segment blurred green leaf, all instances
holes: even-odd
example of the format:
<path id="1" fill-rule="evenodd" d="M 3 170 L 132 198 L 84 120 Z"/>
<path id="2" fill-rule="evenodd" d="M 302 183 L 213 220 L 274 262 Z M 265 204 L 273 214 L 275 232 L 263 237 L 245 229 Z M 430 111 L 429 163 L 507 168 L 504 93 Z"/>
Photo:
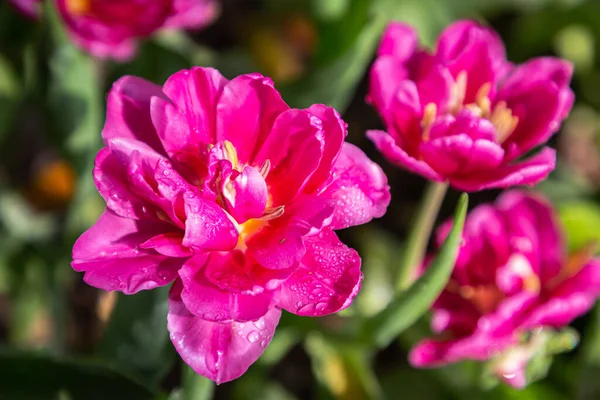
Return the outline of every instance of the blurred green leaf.
<path id="1" fill-rule="evenodd" d="M 52 3 L 47 1 L 45 8 L 44 21 L 50 34 L 54 46 L 48 62 L 50 71 L 47 105 L 55 135 L 60 143 L 63 151 L 69 158 L 79 173 L 77 190 L 67 217 L 67 235 L 77 236 L 94 222 L 102 210 L 102 206 L 94 207 L 98 202 L 99 196 L 90 177 L 92 172 L 94 157 L 101 145 L 101 131 L 103 115 L 102 89 L 106 65 L 102 62 L 91 58 L 76 49 L 68 37 Z"/>
<path id="2" fill-rule="evenodd" d="M 318 332 L 313 332 L 306 337 L 305 346 L 313 365 L 314 375 L 328 390 L 336 399 L 346 400 L 357 399 L 382 399 L 381 389 L 372 369 L 370 360 L 365 349 L 329 341 Z"/>
<path id="3" fill-rule="evenodd" d="M 363 281 L 360 292 L 352 304 L 363 316 L 372 316 L 382 311 L 389 303 L 394 295 L 394 280 L 391 272 L 396 268 L 398 259 L 402 256 L 402 247 L 396 238 L 373 225 L 367 225 L 356 229 L 357 242 L 360 243 L 360 252 L 362 260 L 362 270 L 367 278 Z"/>
<path id="4" fill-rule="evenodd" d="M 579 250 L 594 241 L 600 243 L 600 206 L 590 201 L 580 200 L 563 203 L 558 207 L 559 215 L 567 233 L 568 246 L 571 251 Z"/>
<path id="5" fill-rule="evenodd" d="M 300 336 L 294 327 L 279 327 L 269 345 L 257 362 L 262 365 L 269 366 L 275 365 L 283 359 L 291 349 L 294 346 L 300 341 Z"/>
<path id="6" fill-rule="evenodd" d="M 142 291 L 133 296 L 120 294 L 109 323 L 99 344 L 98 355 L 142 377 L 149 385 L 156 386 L 171 367 L 175 359 L 175 353 L 172 347 L 166 325 L 168 305 L 167 300 L 169 287 L 165 286 L 152 290 Z"/>
<path id="7" fill-rule="evenodd" d="M 311 0 L 311 7 L 314 14 L 317 18 L 323 21 L 332 21 L 341 19 L 344 15 L 349 9 L 351 4 L 351 0 L 330 0 L 326 1 L 318 0 Z"/>
<path id="8" fill-rule="evenodd" d="M 411 325 L 428 310 L 445 286 L 452 272 L 461 240 L 463 227 L 468 205 L 468 196 L 464 193 L 460 198 L 454 216 L 454 225 L 436 257 L 420 278 L 416 281 L 404 292 L 400 294 L 386 309 L 366 322 L 366 335 L 373 338 L 374 342 L 381 348 L 386 346 L 403 331 Z"/>
<path id="9" fill-rule="evenodd" d="M 596 305 L 593 312 L 589 327 L 586 333 L 578 359 L 580 370 L 578 376 L 578 382 L 575 383 L 577 400 L 595 400 L 600 398 L 600 381 L 597 376 L 600 376 L 600 306 Z"/>
<path id="10" fill-rule="evenodd" d="M 316 69 L 295 83 L 281 88 L 282 95 L 292 107 L 305 108 L 315 103 L 323 103 L 333 107 L 341 113 L 345 110 L 351 99 L 355 89 L 366 70 L 374 53 L 379 37 L 385 26 L 387 19 L 384 15 L 377 15 L 368 22 L 358 36 L 356 41 L 352 47 L 340 57 L 326 66 Z"/>
<path id="11" fill-rule="evenodd" d="M 121 398 L 131 400 L 139 400 L 150 399 L 154 398 L 154 393 L 147 388 L 115 370 L 97 363 L 66 359 L 53 358 L 40 355 L 24 353 L 6 350 L 0 350 L 0 398 L 7 399 L 23 399 L 31 400 L 56 399 L 59 394 L 73 400 L 101 400 Z"/>
<path id="12" fill-rule="evenodd" d="M 19 93 L 20 89 L 19 81 L 12 67 L 4 56 L 0 53 L 0 144 L 2 144 L 4 137 L 12 126 L 12 122 L 20 99 Z"/>
<path id="13" fill-rule="evenodd" d="M 8 235 L 23 241 L 37 241 L 47 239 L 57 233 L 57 219 L 55 215 L 49 214 L 41 214 L 32 209 L 28 203 L 24 201 L 23 196 L 6 188 L 0 195 L 0 219 L 5 227 Z"/>
<path id="14" fill-rule="evenodd" d="M 184 364 L 183 371 L 183 393 L 182 400 L 210 400 L 212 397 L 214 392 L 215 386 L 214 382 L 200 375 L 199 375 L 188 366 Z"/>

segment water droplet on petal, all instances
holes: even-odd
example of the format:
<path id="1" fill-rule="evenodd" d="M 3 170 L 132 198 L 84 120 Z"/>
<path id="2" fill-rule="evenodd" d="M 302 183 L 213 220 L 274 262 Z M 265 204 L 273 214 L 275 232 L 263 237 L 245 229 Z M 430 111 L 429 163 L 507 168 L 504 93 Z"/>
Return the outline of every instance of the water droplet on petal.
<path id="1" fill-rule="evenodd" d="M 247 339 L 250 343 L 255 343 L 259 340 L 260 336 L 259 332 L 257 331 L 253 331 L 248 334 Z"/>
<path id="2" fill-rule="evenodd" d="M 255 327 L 261 330 L 263 330 L 265 327 L 265 322 L 263 318 L 261 318 L 253 323 Z"/>

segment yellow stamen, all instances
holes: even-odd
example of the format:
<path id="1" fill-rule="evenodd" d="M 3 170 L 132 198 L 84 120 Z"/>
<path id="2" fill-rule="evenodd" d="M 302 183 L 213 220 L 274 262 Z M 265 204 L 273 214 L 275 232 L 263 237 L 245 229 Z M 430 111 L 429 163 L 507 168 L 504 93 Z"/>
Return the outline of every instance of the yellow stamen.
<path id="1" fill-rule="evenodd" d="M 270 160 L 267 159 L 262 165 L 259 170 L 264 179 L 266 179 L 269 173 L 271 168 L 271 164 Z"/>
<path id="2" fill-rule="evenodd" d="M 88 14 L 91 10 L 92 7 L 91 0 L 68 0 L 64 3 L 66 3 L 66 8 L 69 13 L 76 16 L 82 16 Z"/>
<path id="3" fill-rule="evenodd" d="M 491 107 L 491 102 L 489 98 L 489 94 L 491 89 L 491 84 L 488 82 L 480 87 L 476 95 L 476 101 L 475 99 L 477 105 L 481 111 L 481 116 L 487 117 L 490 115 Z"/>
<path id="4" fill-rule="evenodd" d="M 454 85 L 453 84 L 449 110 L 450 108 L 450 112 L 454 113 L 461 109 L 463 105 L 466 94 L 467 82 L 467 71 L 462 71 L 457 75 Z"/>
<path id="5" fill-rule="evenodd" d="M 231 162 L 233 168 L 237 170 L 238 162 L 238 158 L 237 153 L 235 148 L 231 142 L 227 140 L 223 141 L 224 146 L 225 158 Z"/>
<path id="6" fill-rule="evenodd" d="M 512 134 L 516 127 L 518 123 L 519 119 L 517 116 L 513 116 L 511 109 L 507 108 L 506 102 L 500 101 L 495 107 L 491 114 L 489 118 L 490 122 L 496 127 L 497 137 L 498 142 L 502 143 Z"/>
<path id="7" fill-rule="evenodd" d="M 424 142 L 429 140 L 429 135 L 431 126 L 435 120 L 437 111 L 437 107 L 435 103 L 428 103 L 424 109 L 423 116 L 421 122 L 421 126 L 423 130 L 422 138 Z"/>

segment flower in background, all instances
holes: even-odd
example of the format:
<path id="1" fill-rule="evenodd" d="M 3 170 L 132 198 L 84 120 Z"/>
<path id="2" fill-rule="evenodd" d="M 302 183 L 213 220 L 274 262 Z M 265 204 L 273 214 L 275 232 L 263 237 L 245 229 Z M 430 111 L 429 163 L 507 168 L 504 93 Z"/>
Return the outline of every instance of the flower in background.
<path id="1" fill-rule="evenodd" d="M 472 21 L 460 21 L 451 25 L 440 35 L 434 53 L 429 53 L 419 48 L 417 35 L 413 28 L 400 23 L 390 24 L 383 38 L 371 74 L 368 100 L 375 106 L 389 132 L 369 131 L 368 136 L 389 161 L 434 181 L 447 181 L 456 188 L 467 191 L 474 191 L 490 188 L 503 188 L 520 184 L 534 184 L 545 178 L 555 166 L 555 152 L 547 147 L 525 160 L 519 159 L 537 146 L 544 145 L 558 129 L 561 122 L 569 113 L 574 97 L 569 85 L 573 68 L 567 61 L 550 57 L 535 58 L 516 66 L 507 61 L 502 41 L 495 32 Z"/>
<path id="2" fill-rule="evenodd" d="M 212 22 L 218 13 L 219 7 L 216 0 L 122 0 L 118 1 L 106 0 L 55 0 L 59 12 L 67 27 L 70 36 L 75 43 L 96 57 L 123 60 L 130 59 L 135 53 L 138 39 L 146 37 L 163 28 L 174 29 L 199 29 Z"/>
<path id="3" fill-rule="evenodd" d="M 460 249 L 455 268 L 448 284 L 433 306 L 432 328 L 440 337 L 422 341 L 410 352 L 410 361 L 414 366 L 427 367 L 451 363 L 466 359 L 479 360 L 493 359 L 495 372 L 509 384 L 520 388 L 526 384 L 525 370 L 529 362 L 547 341 L 548 332 L 565 326 L 591 308 L 600 292 L 600 258 L 592 258 L 593 251 L 588 248 L 566 259 L 562 235 L 553 211 L 544 199 L 518 191 L 511 191 L 502 195 L 494 205 L 482 205 L 473 210 L 467 218 L 463 234 L 464 242 Z M 438 229 L 438 239 L 440 243 L 449 232 L 450 222 Z"/>
<path id="4" fill-rule="evenodd" d="M 34 19 L 38 19 L 40 15 L 41 11 L 42 3 L 43 0 L 9 0 L 9 4 L 10 3 L 25 15 L 30 18 Z"/>
<path id="5" fill-rule="evenodd" d="M 95 159 L 94 180 L 108 207 L 96 224 L 80 237 L 73 248 L 73 269 L 85 272 L 84 280 L 92 286 L 131 294 L 175 282 L 170 290 L 168 323 L 171 339 L 179 354 L 196 372 L 221 383 L 238 377 L 261 355 L 271 339 L 283 309 L 302 316 L 321 316 L 346 308 L 358 292 L 361 280 L 359 254 L 339 241 L 334 230 L 360 224 L 383 215 L 391 197 L 384 172 L 355 146 L 344 142 L 346 125 L 334 109 L 319 104 L 306 109 L 291 109 L 282 99 L 270 80 L 258 74 L 241 75 L 230 81 L 211 68 L 195 68 L 177 72 L 161 87 L 135 77 L 124 77 L 116 83 L 108 96 L 107 119 L 102 133 L 105 145 Z"/>

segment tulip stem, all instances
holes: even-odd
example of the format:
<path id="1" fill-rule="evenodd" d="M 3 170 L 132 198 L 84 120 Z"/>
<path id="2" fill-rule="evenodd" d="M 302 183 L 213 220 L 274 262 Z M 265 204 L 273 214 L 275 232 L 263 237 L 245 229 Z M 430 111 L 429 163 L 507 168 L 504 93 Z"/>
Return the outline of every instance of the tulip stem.
<path id="1" fill-rule="evenodd" d="M 399 272 L 396 286 L 398 291 L 401 292 L 407 289 L 417 277 L 417 270 L 423 262 L 428 242 L 430 237 L 442 203 L 448 188 L 448 183 L 444 182 L 430 182 L 419 210 L 414 220 L 410 235 L 405 247 L 404 255 Z"/>

